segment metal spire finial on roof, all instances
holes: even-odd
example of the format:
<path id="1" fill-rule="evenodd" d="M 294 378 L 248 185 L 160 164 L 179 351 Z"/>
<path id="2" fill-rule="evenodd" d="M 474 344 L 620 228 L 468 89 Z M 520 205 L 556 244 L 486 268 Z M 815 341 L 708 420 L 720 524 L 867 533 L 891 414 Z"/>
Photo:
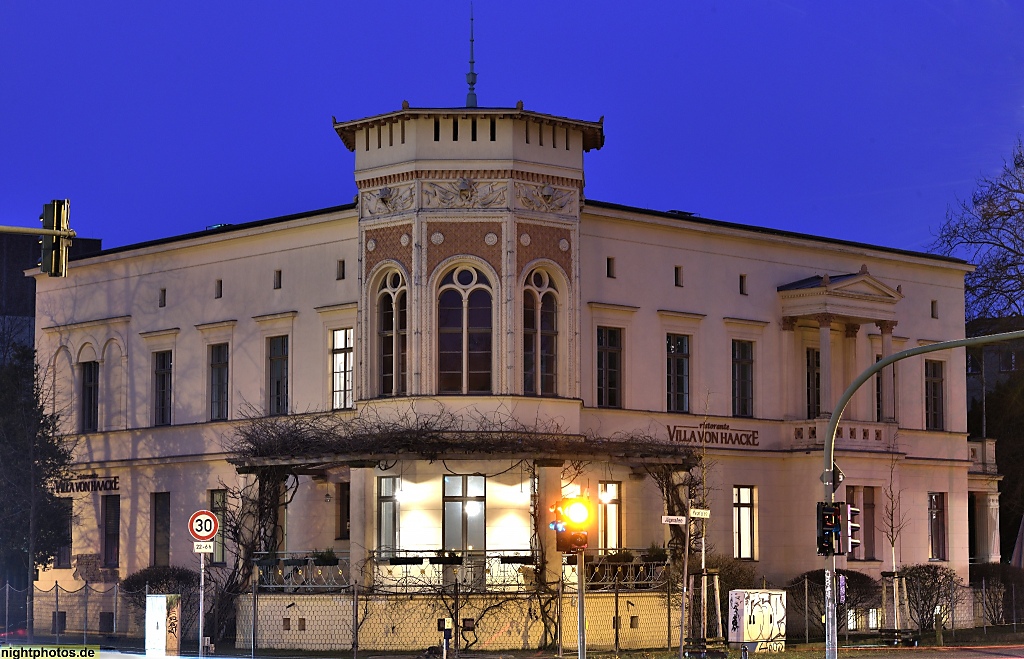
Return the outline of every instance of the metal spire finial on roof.
<path id="1" fill-rule="evenodd" d="M 470 48 L 469 71 L 466 75 L 466 79 L 469 86 L 469 90 L 467 94 L 466 103 L 466 107 L 477 107 L 477 99 L 475 91 L 475 86 L 477 78 L 474 68 L 474 57 L 473 8 L 472 1 L 470 4 Z"/>

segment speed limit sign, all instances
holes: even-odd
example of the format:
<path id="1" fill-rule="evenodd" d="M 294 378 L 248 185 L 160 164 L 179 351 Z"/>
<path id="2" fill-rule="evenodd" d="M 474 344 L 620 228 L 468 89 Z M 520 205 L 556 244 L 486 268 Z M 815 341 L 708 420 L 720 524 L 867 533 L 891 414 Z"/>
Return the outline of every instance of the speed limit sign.
<path id="1" fill-rule="evenodd" d="M 199 510 L 192 514 L 189 521 L 189 530 L 194 539 L 201 542 L 212 540 L 217 534 L 219 527 L 219 523 L 215 514 L 208 510 Z"/>

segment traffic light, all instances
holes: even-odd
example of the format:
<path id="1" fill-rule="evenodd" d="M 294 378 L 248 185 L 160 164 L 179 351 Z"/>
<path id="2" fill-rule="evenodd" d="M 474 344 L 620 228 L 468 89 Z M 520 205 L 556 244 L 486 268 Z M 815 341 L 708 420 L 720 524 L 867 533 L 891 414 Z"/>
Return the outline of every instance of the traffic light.
<path id="1" fill-rule="evenodd" d="M 588 546 L 588 533 L 586 529 L 591 516 L 591 503 L 583 497 L 563 498 L 557 503 L 550 508 L 555 514 L 555 520 L 550 523 L 549 527 L 556 531 L 556 548 L 558 552 L 569 553 L 579 552 Z"/>
<path id="2" fill-rule="evenodd" d="M 67 273 L 67 261 L 68 249 L 71 243 L 71 237 L 47 235 L 43 235 L 41 243 L 42 247 L 41 271 L 52 277 L 64 277 Z M 69 200 L 64 200 L 54 200 L 50 203 L 44 205 L 44 211 L 42 216 L 43 228 L 47 230 L 69 231 Z"/>
<path id="3" fill-rule="evenodd" d="M 822 556 L 839 555 L 844 554 L 841 539 L 842 528 L 839 504 L 817 502 L 817 553 Z"/>
<path id="4" fill-rule="evenodd" d="M 858 534 L 861 525 L 853 520 L 860 515 L 861 510 L 848 503 L 843 505 L 843 521 L 844 525 L 843 534 L 845 537 L 845 549 L 847 553 L 852 555 L 855 549 L 862 544 Z M 854 537 L 856 533 L 859 537 Z"/>

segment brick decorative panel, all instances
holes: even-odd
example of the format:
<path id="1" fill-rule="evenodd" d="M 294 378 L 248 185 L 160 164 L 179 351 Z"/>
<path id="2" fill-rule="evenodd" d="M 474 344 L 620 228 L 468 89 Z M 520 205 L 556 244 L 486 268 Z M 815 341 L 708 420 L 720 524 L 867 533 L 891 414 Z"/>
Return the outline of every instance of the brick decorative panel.
<path id="1" fill-rule="evenodd" d="M 375 248 L 371 251 L 366 248 L 364 263 L 365 268 L 364 275 L 370 272 L 380 262 L 386 260 L 394 260 L 400 262 L 405 268 L 407 272 L 411 272 L 412 238 L 412 226 L 403 224 L 376 228 L 366 230 L 364 235 L 365 247 L 369 246 L 371 239 Z M 402 234 L 409 235 L 407 246 L 402 245 Z"/>
<path id="2" fill-rule="evenodd" d="M 519 222 L 517 226 L 517 276 L 521 276 L 527 263 L 539 258 L 547 258 L 558 264 L 568 276 L 572 276 L 572 235 L 570 229 Z M 561 248 L 560 244 L 564 239 L 570 248 L 564 252 Z M 529 237 L 528 244 L 523 245 L 522 235 L 526 233 Z"/>
<path id="3" fill-rule="evenodd" d="M 501 256 L 503 242 L 502 224 L 495 222 L 444 222 L 431 221 L 427 225 L 424 243 L 427 249 L 427 272 L 429 276 L 443 260 L 456 255 L 463 254 L 473 255 L 484 260 L 492 266 L 496 272 L 502 273 Z M 486 236 L 490 233 L 498 238 L 492 245 L 487 244 Z M 443 235 L 443 240 L 438 244 L 435 234 Z"/>

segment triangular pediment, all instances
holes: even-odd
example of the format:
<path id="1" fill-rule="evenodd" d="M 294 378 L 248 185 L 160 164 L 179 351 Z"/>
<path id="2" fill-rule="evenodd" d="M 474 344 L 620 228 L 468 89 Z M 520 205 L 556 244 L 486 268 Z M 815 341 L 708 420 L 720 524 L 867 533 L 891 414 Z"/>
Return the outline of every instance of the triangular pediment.
<path id="1" fill-rule="evenodd" d="M 860 320 L 883 320 L 892 318 L 894 314 L 893 306 L 904 297 L 901 291 L 890 286 L 867 271 L 863 266 L 859 272 L 835 275 L 814 275 L 779 286 L 777 290 L 781 299 L 784 316 L 798 317 L 819 314 L 832 314 Z"/>

